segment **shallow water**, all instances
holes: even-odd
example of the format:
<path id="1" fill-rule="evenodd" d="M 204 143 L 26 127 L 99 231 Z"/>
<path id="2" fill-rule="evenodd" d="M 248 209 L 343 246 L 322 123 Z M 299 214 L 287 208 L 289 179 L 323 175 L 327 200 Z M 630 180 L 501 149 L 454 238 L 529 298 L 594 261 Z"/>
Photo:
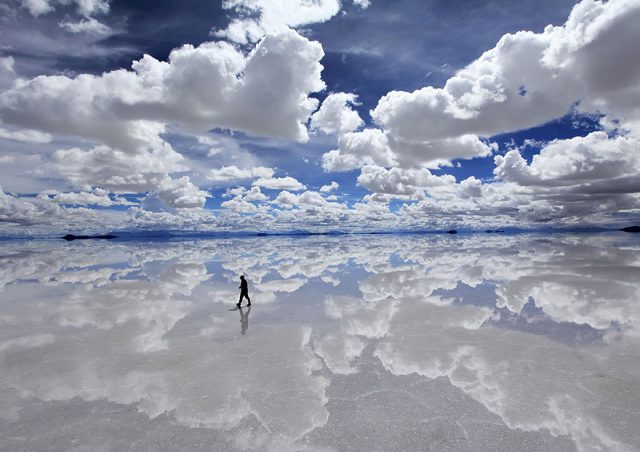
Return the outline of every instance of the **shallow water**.
<path id="1" fill-rule="evenodd" d="M 0 450 L 374 450 L 495 451 L 640 450 L 640 239 L 626 234 L 485 236 L 407 236 L 277 237 L 159 242 L 74 241 L 13 241 L 0 243 Z M 253 303 L 251 310 L 230 311 L 238 296 L 238 275 L 246 274 Z"/>

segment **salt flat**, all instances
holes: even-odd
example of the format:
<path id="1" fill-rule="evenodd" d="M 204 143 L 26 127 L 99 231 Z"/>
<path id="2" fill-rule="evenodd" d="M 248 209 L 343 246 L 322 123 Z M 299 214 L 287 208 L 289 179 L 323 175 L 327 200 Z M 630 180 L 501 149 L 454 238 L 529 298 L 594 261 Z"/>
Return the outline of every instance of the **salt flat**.
<path id="1" fill-rule="evenodd" d="M 0 450 L 6 451 L 135 450 L 374 450 L 495 451 L 640 450 L 640 243 L 636 236 L 620 234 L 501 235 L 497 234 L 277 237 L 139 242 L 99 241 L 8 241 L 0 243 Z M 246 275 L 253 307 L 230 312 L 237 300 L 239 274 Z"/>

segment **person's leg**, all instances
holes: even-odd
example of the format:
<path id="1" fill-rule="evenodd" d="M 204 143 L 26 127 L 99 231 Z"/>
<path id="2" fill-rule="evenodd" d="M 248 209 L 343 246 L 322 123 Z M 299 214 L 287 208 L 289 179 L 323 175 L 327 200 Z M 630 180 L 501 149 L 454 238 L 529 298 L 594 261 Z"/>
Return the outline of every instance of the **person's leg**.
<path id="1" fill-rule="evenodd" d="M 239 300 L 237 304 L 238 307 L 240 307 L 242 302 L 243 297 L 244 293 L 243 295 L 241 292 Z"/>
<path id="2" fill-rule="evenodd" d="M 251 306 L 251 301 L 248 295 L 249 294 L 245 294 L 246 297 L 248 302 L 248 306 Z"/>

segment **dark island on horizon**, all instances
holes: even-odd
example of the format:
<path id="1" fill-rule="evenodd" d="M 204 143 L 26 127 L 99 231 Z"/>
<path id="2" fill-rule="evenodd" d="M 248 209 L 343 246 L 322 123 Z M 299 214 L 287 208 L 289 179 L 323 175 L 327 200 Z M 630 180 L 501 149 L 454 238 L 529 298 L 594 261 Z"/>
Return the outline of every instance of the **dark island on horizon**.
<path id="1" fill-rule="evenodd" d="M 106 239 L 108 240 L 118 238 L 118 236 L 112 234 L 98 235 L 81 235 L 67 234 L 61 238 L 67 241 L 79 240 L 96 239 Z"/>
<path id="2" fill-rule="evenodd" d="M 475 230 L 459 230 L 455 229 L 443 230 L 421 230 L 409 231 L 405 230 L 391 231 L 365 231 L 353 232 L 335 231 L 315 232 L 300 230 L 277 232 L 255 232 L 245 231 L 231 232 L 227 231 L 219 232 L 201 232 L 164 230 L 160 231 L 118 231 L 114 233 L 86 235 L 67 234 L 59 238 L 67 241 L 96 239 L 109 240 L 115 239 L 124 240 L 148 240 L 211 237 L 219 238 L 228 237 L 261 237 L 284 236 L 328 236 L 351 235 L 390 235 L 397 234 L 401 235 L 422 234 L 447 234 L 454 235 L 460 233 L 504 233 L 508 234 L 529 233 L 567 233 L 571 232 L 580 233 L 614 232 L 618 231 L 630 233 L 640 233 L 640 226 L 635 225 L 617 229 L 612 228 L 590 227 L 564 228 L 550 228 L 529 230 L 518 228 Z"/>

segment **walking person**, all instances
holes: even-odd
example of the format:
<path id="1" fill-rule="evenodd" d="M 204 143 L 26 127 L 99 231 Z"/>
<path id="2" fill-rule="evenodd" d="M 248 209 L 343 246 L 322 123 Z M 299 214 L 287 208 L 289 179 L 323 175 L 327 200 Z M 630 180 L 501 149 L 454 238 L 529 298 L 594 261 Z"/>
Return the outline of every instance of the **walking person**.
<path id="1" fill-rule="evenodd" d="M 245 296 L 248 302 L 247 306 L 251 306 L 251 302 L 250 298 L 248 294 L 248 285 L 246 280 L 242 274 L 240 277 L 240 284 L 239 288 L 241 292 L 240 293 L 240 297 L 236 307 L 240 308 L 243 299 Z"/>

